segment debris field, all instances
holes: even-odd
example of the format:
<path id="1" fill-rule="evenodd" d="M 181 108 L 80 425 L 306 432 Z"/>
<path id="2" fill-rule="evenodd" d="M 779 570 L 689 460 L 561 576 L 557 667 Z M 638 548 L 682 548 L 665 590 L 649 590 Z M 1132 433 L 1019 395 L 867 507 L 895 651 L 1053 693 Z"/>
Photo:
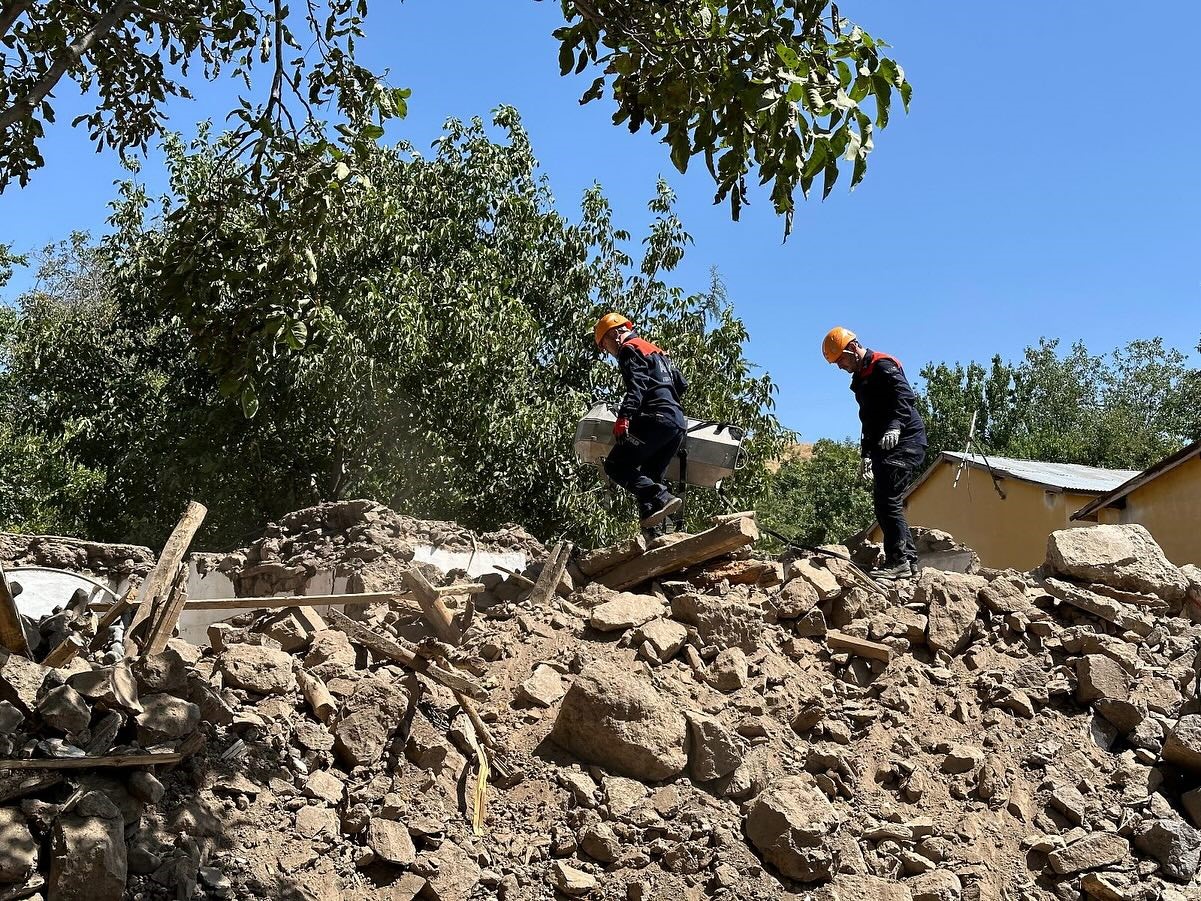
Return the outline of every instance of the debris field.
<path id="1" fill-rule="evenodd" d="M 156 560 L 142 549 L 2 536 L 0 563 L 37 559 L 69 569 L 129 575 L 138 586 L 113 606 L 74 604 L 24 628 L 29 655 L 5 651 L 0 666 L 0 898 L 69 901 L 200 898 L 425 901 L 504 899 L 931 901 L 1182 901 L 1201 898 L 1201 708 L 1197 699 L 1201 569 L 1172 565 L 1141 526 L 1091 526 L 1051 534 L 1045 566 L 1034 572 L 922 569 L 918 578 L 881 588 L 840 557 L 758 552 L 754 513 L 720 516 L 707 531 L 584 551 L 563 541 L 547 549 L 518 527 L 478 537 L 450 524 L 419 523 L 372 502 L 350 501 L 296 511 L 244 550 L 199 560 L 229 577 L 239 594 L 201 647 L 171 635 L 188 602 L 178 568 L 191 538 L 184 520 Z M 414 560 L 413 538 L 524 551 L 533 560 L 524 570 L 469 576 Z M 320 571 L 349 580 L 343 606 L 297 606 L 293 594 Z M 924 535 L 931 559 L 972 560 L 947 535 Z"/>

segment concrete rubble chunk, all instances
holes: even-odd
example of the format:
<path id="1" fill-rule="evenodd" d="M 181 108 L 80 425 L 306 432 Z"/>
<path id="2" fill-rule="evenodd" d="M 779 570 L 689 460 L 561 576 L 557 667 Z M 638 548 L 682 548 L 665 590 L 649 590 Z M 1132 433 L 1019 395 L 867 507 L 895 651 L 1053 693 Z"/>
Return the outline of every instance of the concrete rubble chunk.
<path id="1" fill-rule="evenodd" d="M 327 663 L 349 669 L 355 667 L 356 653 L 347 635 L 339 630 L 326 629 L 314 633 L 311 637 L 307 654 L 304 659 L 305 666 L 311 669 Z"/>
<path id="2" fill-rule="evenodd" d="M 1163 748 L 1164 761 L 1194 772 L 1201 772 L 1201 714 L 1189 714 L 1180 718 L 1179 722 L 1167 733 Z"/>
<path id="3" fill-rule="evenodd" d="M 914 878 L 907 883 L 913 897 L 913 901 L 960 901 L 962 894 L 962 883 L 958 876 L 949 870 L 941 869 L 932 869 Z"/>
<path id="4" fill-rule="evenodd" d="M 200 706 L 169 694 L 159 693 L 143 697 L 141 701 L 144 709 L 136 718 L 139 741 L 145 745 L 151 745 L 181 739 L 191 734 L 198 728 L 200 720 Z"/>
<path id="5" fill-rule="evenodd" d="M 662 615 L 665 609 L 662 601 L 653 595 L 645 595 L 621 592 L 616 597 L 593 608 L 590 614 L 589 623 L 595 629 L 605 632 L 624 630 L 638 626 Z"/>
<path id="6" fill-rule="evenodd" d="M 829 885 L 824 886 L 814 894 L 815 901 L 872 901 L 912 901 L 913 896 L 907 885 L 876 876 L 856 874 L 838 874 Z"/>
<path id="7" fill-rule="evenodd" d="M 342 761 L 350 766 L 372 765 L 381 758 L 393 734 L 403 721 L 409 705 L 409 695 L 401 688 L 378 676 L 371 676 L 359 681 L 339 712 L 337 721 L 332 730 L 335 741 L 334 751 Z"/>
<path id="8" fill-rule="evenodd" d="M 295 691 L 297 684 L 293 667 L 293 658 L 283 651 L 262 646 L 239 644 L 228 648 L 217 658 L 217 665 L 229 686 L 265 695 L 286 694 Z"/>
<path id="9" fill-rule="evenodd" d="M 761 645 L 764 628 L 763 612 L 761 608 L 727 598 L 695 594 L 681 594 L 673 598 L 671 603 L 672 617 L 678 621 L 695 627 L 703 643 L 723 648 L 738 647 L 747 653 L 754 653 Z"/>
<path id="10" fill-rule="evenodd" d="M 124 897 L 128 868 L 123 819 L 119 809 L 101 793 L 92 791 L 79 800 L 75 812 L 57 817 L 52 828 L 50 870 L 47 882 L 48 896 L 59 901 L 120 901 Z"/>
<path id="11" fill-rule="evenodd" d="M 1192 881 L 1201 866 L 1201 832 L 1187 824 L 1181 817 L 1173 816 L 1143 822 L 1134 833 L 1134 845 L 1138 850 L 1158 861 L 1162 875 L 1174 881 L 1186 884 Z"/>
<path id="12" fill-rule="evenodd" d="M 833 865 L 832 836 L 838 825 L 837 815 L 825 795 L 806 779 L 796 776 L 787 776 L 773 780 L 751 804 L 746 816 L 745 826 L 747 836 L 767 861 L 789 878 L 804 882 L 824 881 L 830 877 Z"/>
<path id="13" fill-rule="evenodd" d="M 927 645 L 934 651 L 943 651 L 953 655 L 962 652 L 967 646 L 972 626 L 979 612 L 979 592 L 989 584 L 980 576 L 923 569 L 916 583 L 914 598 L 917 603 L 925 604 L 928 608 Z"/>
<path id="14" fill-rule="evenodd" d="M 596 877 L 582 870 L 571 866 L 560 860 L 553 863 L 551 869 L 551 882 L 557 891 L 571 897 L 583 897 L 595 891 L 599 884 Z"/>
<path id="15" fill-rule="evenodd" d="M 641 640 L 648 642 L 660 662 L 667 662 L 679 652 L 687 639 L 687 629 L 681 624 L 666 618 L 657 618 L 643 624 L 638 630 Z"/>
<path id="16" fill-rule="evenodd" d="M 331 806 L 335 806 L 340 803 L 343 797 L 345 790 L 342 780 L 329 771 L 323 770 L 318 770 L 310 774 L 304 785 L 303 791 L 304 797 L 323 801 Z"/>
<path id="17" fill-rule="evenodd" d="M 1152 593 L 1170 602 L 1183 599 L 1188 588 L 1187 578 L 1166 557 L 1145 527 L 1137 524 L 1104 524 L 1056 531 L 1048 537 L 1047 565 L 1052 571 L 1080 581 L 1101 583 L 1121 590 Z"/>
<path id="18" fill-rule="evenodd" d="M 131 662 L 127 659 L 115 665 L 102 667 L 72 675 L 66 682 L 88 700 L 103 707 L 135 714 L 142 712 L 142 707 L 138 700 L 138 689 L 136 679 L 132 671 Z"/>
<path id="19" fill-rule="evenodd" d="M 1128 701 L 1130 692 L 1130 681 L 1127 673 L 1114 659 L 1101 655 L 1087 655 L 1077 659 L 1076 665 L 1077 685 L 1076 699 L 1083 704 L 1089 704 L 1103 699 L 1107 700 Z"/>
<path id="20" fill-rule="evenodd" d="M 410 866 L 415 862 L 417 853 L 409 832 L 403 823 L 373 817 L 368 828 L 368 845 L 379 858 L 391 864 L 403 866 Z"/>
<path id="21" fill-rule="evenodd" d="M 821 599 L 818 591 L 811 581 L 803 578 L 794 578 L 783 586 L 779 592 L 771 599 L 778 618 L 783 619 L 796 619 L 805 615 L 817 605 Z"/>
<path id="22" fill-rule="evenodd" d="M 1117 834 L 1105 832 L 1094 832 L 1063 848 L 1052 852 L 1048 856 L 1048 860 L 1054 872 L 1061 875 L 1068 875 L 1113 866 L 1125 860 L 1129 853 L 1129 845 L 1126 839 Z"/>
<path id="23" fill-rule="evenodd" d="M 70 686 L 63 684 L 46 693 L 38 704 L 38 711 L 42 721 L 51 727 L 69 735 L 77 733 L 88 727 L 91 719 L 92 712 L 82 695 Z"/>
<path id="24" fill-rule="evenodd" d="M 967 745 L 955 745 L 949 750 L 942 761 L 942 771 L 949 774 L 959 774 L 969 772 L 984 764 L 986 757 L 985 752 L 979 748 Z"/>
<path id="25" fill-rule="evenodd" d="M 469 901 L 481 877 L 481 868 L 464 849 L 452 841 L 444 841 L 433 854 L 428 857 L 429 869 L 422 868 L 420 872 L 428 880 L 423 897 L 433 901 Z M 423 863 L 420 857 L 415 868 Z"/>
<path id="26" fill-rule="evenodd" d="M 562 698 L 567 689 L 561 674 L 552 667 L 545 665 L 538 665 L 531 676 L 518 686 L 516 693 L 517 699 L 534 706 L 546 708 L 550 707 Z"/>
<path id="27" fill-rule="evenodd" d="M 730 647 L 722 650 L 714 660 L 709 670 L 709 682 L 720 691 L 727 692 L 737 691 L 747 684 L 749 677 L 749 671 L 748 662 L 745 654 L 740 647 Z"/>
<path id="28" fill-rule="evenodd" d="M 23 656 L 0 649 L 0 698 L 13 704 L 26 713 L 30 713 L 37 709 L 38 696 L 46 677 L 52 670 L 36 663 Z"/>
<path id="29" fill-rule="evenodd" d="M 586 827 L 582 832 L 580 838 L 580 849 L 590 857 L 602 863 L 613 863 L 621 853 L 622 843 L 612 828 L 607 823 L 599 823 Z"/>
<path id="30" fill-rule="evenodd" d="M 672 778 L 682 772 L 687 764 L 686 744 L 687 730 L 684 718 L 671 701 L 638 676 L 612 664 L 597 661 L 582 671 L 564 697 L 551 734 L 552 741 L 580 759 L 607 767 L 613 771 L 649 781 Z"/>
<path id="31" fill-rule="evenodd" d="M 790 582 L 796 579 L 801 579 L 810 585 L 816 592 L 820 601 L 830 600 L 842 593 L 842 588 L 834 574 L 825 568 L 816 565 L 807 558 L 799 558 L 790 562 L 785 573 L 786 579 Z"/>
<path id="32" fill-rule="evenodd" d="M 0 883 L 22 882 L 36 869 L 38 862 L 38 844 L 32 836 L 25 817 L 18 809 L 9 807 L 0 807 Z"/>
<path id="33" fill-rule="evenodd" d="M 685 714 L 689 728 L 689 774 L 699 782 L 708 782 L 725 776 L 735 771 L 741 763 L 745 753 L 745 748 L 741 739 L 729 730 L 715 717 L 688 710 Z"/>

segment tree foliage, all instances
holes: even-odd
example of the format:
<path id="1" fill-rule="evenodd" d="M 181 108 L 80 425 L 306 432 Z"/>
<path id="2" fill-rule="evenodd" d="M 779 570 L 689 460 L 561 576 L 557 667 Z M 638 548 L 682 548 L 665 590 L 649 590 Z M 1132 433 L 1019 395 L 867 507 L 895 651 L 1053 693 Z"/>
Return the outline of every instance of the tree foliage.
<path id="1" fill-rule="evenodd" d="M 10 391 L 31 434 L 62 441 L 65 458 L 104 476 L 104 485 L 65 517 L 84 521 L 89 535 L 139 539 L 165 528 L 191 495 L 211 505 L 210 540 L 232 544 L 272 516 L 321 499 L 367 494 L 416 515 L 450 518 L 485 528 L 517 520 L 548 537 L 561 532 L 600 541 L 629 530 L 634 514 L 625 497 L 606 488 L 598 472 L 576 465 L 570 445 L 576 422 L 592 401 L 614 397 L 620 380 L 591 344 L 591 327 L 600 312 L 620 308 L 672 351 L 692 382 L 689 412 L 751 427 L 753 459 L 774 457 L 784 435 L 771 412 L 775 385 L 745 360 L 746 333 L 716 281 L 705 294 L 688 295 L 668 281 L 689 240 L 662 183 L 651 203 L 652 222 L 638 260 L 629 255 L 630 235 L 616 226 L 600 188 L 586 191 L 577 222 L 559 214 L 514 110 L 501 109 L 495 118 L 505 140 L 493 140 L 482 122 L 450 122 L 430 157 L 404 146 L 367 152 L 353 170 L 309 189 L 327 213 L 319 227 L 287 206 L 266 205 L 237 183 L 248 175 L 224 156 L 222 140 L 169 141 L 170 195 L 154 202 L 132 182 L 124 187 L 113 218 L 118 228 L 103 244 L 105 295 L 85 305 L 25 296 L 9 348 Z M 737 490 L 753 494 L 762 486 L 762 467 L 745 470 Z M 296 258 L 307 263 L 303 280 L 284 279 Z"/>
<path id="2" fill-rule="evenodd" d="M 823 198 L 829 195 L 840 174 L 840 161 L 851 163 L 851 188 L 862 180 L 873 143 L 873 128 L 887 126 L 894 92 L 908 110 L 912 89 L 901 66 L 883 52 L 888 46 L 841 15 L 837 4 L 824 0 L 745 0 L 723 3 L 710 0 L 692 3 L 632 2 L 625 0 L 561 0 L 568 25 L 554 32 L 561 43 L 560 66 L 562 74 L 602 68 L 580 101 L 600 100 L 607 91 L 617 106 L 612 120 L 636 132 L 645 124 L 669 146 L 672 163 L 684 173 L 693 157 L 700 155 L 717 185 L 716 203 L 728 199 L 734 220 L 748 199 L 747 176 L 756 171 L 760 184 L 770 184 L 773 206 L 785 219 L 785 235 L 791 228 L 797 187 L 807 196 L 815 180 L 821 175 Z"/>
<path id="3" fill-rule="evenodd" d="M 921 372 L 926 384 L 920 399 L 930 438 L 930 460 L 943 450 L 963 450 L 973 413 L 977 412 L 976 435 L 988 452 L 1010 457 L 1116 468 L 1144 468 L 1196 437 L 1201 419 L 1196 402 L 1196 372 L 1188 367 L 1186 356 L 1158 339 L 1133 341 L 1107 355 L 1092 355 L 1080 341 L 1061 354 L 1058 341 L 1046 339 L 1025 351 L 1023 360 L 1013 363 L 995 356 L 988 367 L 981 364 L 930 364 Z"/>
<path id="4" fill-rule="evenodd" d="M 244 87 L 231 115 L 237 135 L 222 151 L 264 173 L 262 159 L 273 154 L 272 171 L 280 172 L 277 136 L 288 135 L 294 143 L 296 169 L 289 181 L 304 183 L 333 140 L 327 119 L 356 147 L 383 136 L 382 122 L 405 113 L 409 93 L 355 62 L 367 12 L 367 0 L 311 0 L 295 11 L 283 0 L 10 0 L 0 14 L 0 191 L 14 179 L 23 186 L 43 163 L 40 147 L 47 125 L 55 123 L 54 90 L 65 79 L 98 97 L 96 108 L 76 118 L 100 149 L 143 152 L 152 138 L 164 135 L 167 98 L 190 96 L 190 84 L 229 75 Z M 614 122 L 663 133 L 674 164 L 683 173 L 692 156 L 701 155 L 717 184 L 717 201 L 728 198 L 735 219 L 748 197 L 746 178 L 754 169 L 790 229 L 797 186 L 806 194 L 819 174 L 826 197 L 840 174 L 840 159 L 852 165 L 851 186 L 863 179 L 874 128 L 886 126 L 894 91 L 908 107 L 911 88 L 900 65 L 881 52 L 888 46 L 844 18 L 831 0 L 745 0 L 738 2 L 663 3 L 658 0 L 561 0 L 565 25 L 558 30 L 561 73 L 600 70 L 581 102 L 599 99 L 608 91 L 616 105 Z M 282 186 L 268 183 L 259 187 L 269 195 Z"/>
<path id="5" fill-rule="evenodd" d="M 770 479 L 758 509 L 762 522 L 792 540 L 807 545 L 840 543 L 870 525 L 873 519 L 872 497 L 866 483 L 860 477 L 860 454 L 858 441 L 821 439 L 812 446 L 809 455 L 796 455 L 784 460 Z"/>

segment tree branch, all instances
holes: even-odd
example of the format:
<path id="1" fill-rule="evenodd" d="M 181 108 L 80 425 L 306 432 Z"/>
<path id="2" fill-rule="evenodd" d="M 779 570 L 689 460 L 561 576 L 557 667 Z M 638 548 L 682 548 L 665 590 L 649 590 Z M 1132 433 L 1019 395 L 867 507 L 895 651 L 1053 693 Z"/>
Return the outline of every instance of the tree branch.
<path id="1" fill-rule="evenodd" d="M 7 34 L 10 28 L 21 15 L 30 8 L 32 4 L 32 0 L 13 0 L 0 14 L 0 38 Z"/>
<path id="2" fill-rule="evenodd" d="M 21 119 L 31 114 L 69 69 L 83 58 L 85 54 L 129 12 L 132 0 L 121 0 L 100 18 L 92 28 L 64 51 L 35 85 L 26 97 L 0 112 L 0 131 L 6 129 Z"/>

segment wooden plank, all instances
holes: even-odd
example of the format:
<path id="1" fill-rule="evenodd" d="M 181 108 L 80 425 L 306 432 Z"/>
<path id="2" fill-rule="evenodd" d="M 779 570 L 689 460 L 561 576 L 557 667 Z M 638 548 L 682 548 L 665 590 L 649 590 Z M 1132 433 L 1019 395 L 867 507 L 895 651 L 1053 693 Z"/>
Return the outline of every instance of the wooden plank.
<path id="1" fill-rule="evenodd" d="M 368 592 L 324 595 L 243 597 L 191 600 L 186 603 L 184 611 L 217 610 L 227 609 L 231 610 L 280 609 L 295 607 L 313 607 L 333 605 L 354 606 L 397 601 L 417 601 L 409 592 Z M 487 589 L 480 583 L 464 583 L 450 586 L 434 587 L 434 591 L 439 597 L 481 594 Z M 102 601 L 88 608 L 94 611 L 111 611 L 114 605 Z"/>
<path id="2" fill-rule="evenodd" d="M 85 647 L 85 643 L 79 636 L 69 635 L 53 649 L 46 656 L 41 662 L 42 666 L 53 668 L 63 666 L 70 662 Z"/>
<path id="3" fill-rule="evenodd" d="M 311 709 L 319 722 L 326 723 L 336 709 L 336 702 L 321 678 L 302 668 L 297 668 L 296 677 L 302 691 Z"/>
<path id="4" fill-rule="evenodd" d="M 630 588 L 648 580 L 692 566 L 752 544 L 760 535 L 753 519 L 745 518 L 722 523 L 706 531 L 661 548 L 652 550 L 601 575 L 598 580 L 607 587 L 619 590 Z"/>
<path id="5" fill-rule="evenodd" d="M 12 652 L 30 658 L 30 651 L 18 609 L 2 565 L 0 565 L 0 645 Z"/>
<path id="6" fill-rule="evenodd" d="M 176 626 L 186 604 L 188 568 L 182 561 L 165 603 L 159 605 L 159 613 L 150 628 L 144 647 L 143 653 L 147 656 L 154 656 L 162 653 L 166 648 L 167 644 L 174 634 Z"/>
<path id="7" fill-rule="evenodd" d="M 450 674 L 394 641 L 351 619 L 341 612 L 332 609 L 326 614 L 331 627 L 345 633 L 351 640 L 369 649 L 378 656 L 401 664 L 415 671 L 425 673 L 431 678 L 454 690 L 459 690 L 478 699 L 486 699 L 489 695 L 483 688 L 468 678 L 457 673 Z"/>
<path id="8" fill-rule="evenodd" d="M 135 614 L 126 632 L 125 647 L 128 656 L 138 652 L 138 632 L 146 621 L 155 613 L 157 606 L 166 600 L 166 596 L 177 575 L 179 568 L 195 534 L 207 513 L 207 508 L 194 501 L 189 504 L 164 546 L 163 550 L 150 574 L 140 586 L 135 602 Z"/>
<path id="9" fill-rule="evenodd" d="M 85 769 L 104 767 L 129 767 L 150 766 L 180 763 L 185 757 L 180 752 L 113 755 L 93 757 L 0 760 L 0 770 L 40 770 Z"/>
<path id="10" fill-rule="evenodd" d="M 34 775 L 16 775 L 0 778 L 0 804 L 5 804 L 10 801 L 54 787 L 63 781 L 63 776 L 57 773 L 45 773 Z"/>
<path id="11" fill-rule="evenodd" d="M 571 554 L 573 546 L 571 542 L 560 541 L 555 546 L 551 554 L 545 563 L 527 603 L 533 606 L 544 606 L 548 604 L 552 595 L 557 592 Z"/>
<path id="12" fill-rule="evenodd" d="M 886 645 L 872 641 L 855 637 L 836 630 L 828 630 L 825 637 L 827 647 L 834 653 L 846 653 L 888 663 L 891 658 L 891 649 Z"/>
<path id="13" fill-rule="evenodd" d="M 402 578 L 422 609 L 423 616 L 434 630 L 440 640 L 452 645 L 458 645 L 462 640 L 462 634 L 454 622 L 453 617 L 433 587 L 416 567 L 411 567 L 402 574 Z"/>
<path id="14" fill-rule="evenodd" d="M 608 547 L 600 548 L 585 552 L 577 559 L 577 565 L 584 575 L 593 577 L 645 553 L 647 548 L 645 538 L 639 536 Z"/>

